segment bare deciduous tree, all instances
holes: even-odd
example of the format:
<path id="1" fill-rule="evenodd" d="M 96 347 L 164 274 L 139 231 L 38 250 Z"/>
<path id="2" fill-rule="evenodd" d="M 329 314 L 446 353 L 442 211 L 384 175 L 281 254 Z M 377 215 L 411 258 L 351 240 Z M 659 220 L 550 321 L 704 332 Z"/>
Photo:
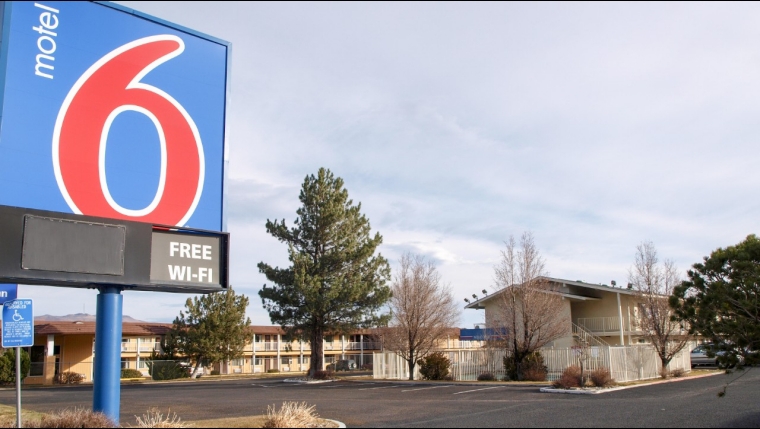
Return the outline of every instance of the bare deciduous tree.
<path id="1" fill-rule="evenodd" d="M 511 378 L 522 379 L 524 359 L 553 341 L 571 334 L 571 326 L 568 313 L 564 309 L 562 298 L 548 280 L 543 260 L 535 244 L 531 233 L 527 232 L 522 235 L 518 246 L 513 236 L 508 240 L 500 262 L 495 268 L 495 281 L 498 292 L 497 311 L 490 315 L 487 324 L 499 337 L 505 348 L 513 369 Z"/>
<path id="2" fill-rule="evenodd" d="M 646 241 L 637 246 L 634 266 L 629 269 L 629 281 L 640 302 L 638 316 L 635 324 L 638 329 L 643 332 L 643 336 L 653 345 L 661 360 L 663 372 L 674 356 L 684 349 L 692 338 L 684 329 L 679 321 L 673 320 L 668 300 L 676 287 L 680 285 L 682 281 L 678 270 L 673 261 L 665 260 L 660 263 L 654 244 L 650 241 Z"/>
<path id="3" fill-rule="evenodd" d="M 410 381 L 414 376 L 414 369 L 418 361 L 424 358 L 439 346 L 439 342 L 446 338 L 447 332 L 459 322 L 460 310 L 456 304 L 450 286 L 442 284 L 440 276 L 434 263 L 427 261 L 422 256 L 406 253 L 401 257 L 399 270 L 392 285 L 392 297 L 389 304 L 392 318 L 388 329 L 385 334 L 384 347 L 394 352 L 408 363 Z"/>

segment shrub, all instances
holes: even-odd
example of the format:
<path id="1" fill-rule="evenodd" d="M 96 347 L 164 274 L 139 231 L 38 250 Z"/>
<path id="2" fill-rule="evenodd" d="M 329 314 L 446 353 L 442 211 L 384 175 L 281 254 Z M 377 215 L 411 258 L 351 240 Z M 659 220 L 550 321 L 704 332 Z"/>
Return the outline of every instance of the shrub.
<path id="1" fill-rule="evenodd" d="M 277 369 L 271 369 L 267 370 L 267 373 L 277 373 L 281 372 Z M 214 375 L 213 372 L 212 370 L 212 375 Z"/>
<path id="2" fill-rule="evenodd" d="M 179 363 L 171 360 L 155 360 L 151 361 L 147 361 L 146 363 L 149 369 L 149 374 L 153 380 L 171 380 L 183 378 L 188 378 L 190 375 L 190 368 L 184 367 Z"/>
<path id="3" fill-rule="evenodd" d="M 310 428 L 319 426 L 319 417 L 315 411 L 315 406 L 308 406 L 305 402 L 301 403 L 291 402 L 284 402 L 280 410 L 276 410 L 276 406 L 268 406 L 266 419 L 262 427 L 265 428 Z"/>
<path id="4" fill-rule="evenodd" d="M 570 366 L 564 370 L 560 378 L 552 383 L 552 387 L 566 389 L 581 387 L 582 386 L 581 373 L 581 368 L 578 366 Z"/>
<path id="5" fill-rule="evenodd" d="M 505 381 L 509 380 L 540 381 L 545 381 L 548 374 L 548 369 L 544 363 L 544 359 L 539 351 L 536 351 L 523 358 L 521 365 L 521 370 L 518 374 L 518 371 L 514 361 L 510 356 L 506 356 L 503 361 L 506 374 Z"/>
<path id="6" fill-rule="evenodd" d="M 85 380 L 85 375 L 77 373 L 68 371 L 61 373 L 57 374 L 54 379 L 54 382 L 58 384 L 79 384 Z"/>
<path id="7" fill-rule="evenodd" d="M 365 364 L 361 366 L 362 370 L 372 371 L 373 369 L 373 364 Z"/>
<path id="8" fill-rule="evenodd" d="M 496 379 L 496 377 L 491 373 L 483 373 L 479 375 L 478 374 L 477 380 L 480 381 L 495 381 Z"/>
<path id="9" fill-rule="evenodd" d="M 124 379 L 133 378 L 143 378 L 143 374 L 140 371 L 132 369 L 122 369 L 120 378 Z"/>
<path id="10" fill-rule="evenodd" d="M 326 371 L 319 370 L 315 371 L 312 377 L 310 377 L 316 380 L 329 380 L 333 378 L 333 372 L 331 371 Z"/>
<path id="11" fill-rule="evenodd" d="M 15 383 L 16 365 L 15 348 L 7 348 L 0 356 L 0 383 L 7 384 L 11 384 Z M 31 361 L 29 355 L 25 350 L 21 349 L 21 377 L 22 381 L 29 373 L 31 368 Z"/>
<path id="12" fill-rule="evenodd" d="M 96 412 L 83 408 L 75 408 L 71 409 L 67 409 L 50 414 L 44 415 L 39 422 L 39 428 L 113 428 L 117 427 L 113 421 L 103 413 Z"/>
<path id="13" fill-rule="evenodd" d="M 609 369 L 603 368 L 599 368 L 599 369 L 592 371 L 588 374 L 588 378 L 595 387 L 605 388 L 614 386 L 616 381 L 612 379 Z"/>
<path id="14" fill-rule="evenodd" d="M 534 381 L 539 382 L 546 381 L 548 373 L 547 369 L 532 367 L 533 368 L 528 368 L 523 371 L 523 381 Z"/>
<path id="15" fill-rule="evenodd" d="M 167 412 L 166 416 L 157 408 L 151 408 L 142 416 L 135 416 L 137 423 L 136 427 L 141 428 L 183 428 L 188 427 L 187 424 L 183 423 L 176 413 Z"/>
<path id="16" fill-rule="evenodd" d="M 212 370 L 210 373 L 210 375 L 215 376 L 217 376 L 221 374 L 219 370 Z M 269 372 L 272 370 L 268 371 Z M 276 369 L 275 371 L 277 371 Z"/>
<path id="17" fill-rule="evenodd" d="M 678 368 L 671 371 L 670 372 L 670 376 L 674 378 L 680 378 L 684 376 L 686 372 L 685 371 L 685 370 L 681 368 Z"/>
<path id="18" fill-rule="evenodd" d="M 449 375 L 450 361 L 440 352 L 436 352 L 429 355 L 422 360 L 418 361 L 418 365 L 420 365 L 420 372 L 424 380 L 445 380 Z"/>

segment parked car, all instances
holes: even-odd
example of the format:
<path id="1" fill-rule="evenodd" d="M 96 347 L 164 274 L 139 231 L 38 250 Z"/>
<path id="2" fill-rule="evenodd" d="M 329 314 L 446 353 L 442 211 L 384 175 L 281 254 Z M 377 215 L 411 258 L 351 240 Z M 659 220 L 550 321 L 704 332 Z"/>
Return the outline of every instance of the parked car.
<path id="1" fill-rule="evenodd" d="M 715 357 L 708 357 L 707 352 L 708 349 L 714 345 L 711 344 L 703 344 L 692 350 L 690 357 L 692 366 L 703 365 L 717 366 L 717 358 L 726 354 L 726 351 L 719 350 L 714 353 Z M 739 363 L 743 363 L 745 359 L 740 353 L 737 357 Z M 734 367 L 736 363 L 730 363 L 728 367 Z"/>
<path id="2" fill-rule="evenodd" d="M 708 357 L 707 352 L 706 345 L 700 345 L 692 350 L 690 354 L 691 364 L 692 367 L 700 365 L 704 365 L 717 366 L 717 357 Z"/>
<path id="3" fill-rule="evenodd" d="M 357 369 L 357 365 L 355 361 L 353 360 L 338 360 L 336 364 L 335 370 L 338 371 L 346 371 L 353 370 Z"/>

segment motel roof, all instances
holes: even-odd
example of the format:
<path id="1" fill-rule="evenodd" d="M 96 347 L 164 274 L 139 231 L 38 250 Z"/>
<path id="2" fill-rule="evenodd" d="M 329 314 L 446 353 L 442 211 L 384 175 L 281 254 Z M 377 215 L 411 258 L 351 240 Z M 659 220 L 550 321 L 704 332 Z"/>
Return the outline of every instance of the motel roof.
<path id="1" fill-rule="evenodd" d="M 581 281 L 574 281 L 549 277 L 540 277 L 548 282 L 560 286 L 556 293 L 562 296 L 570 299 L 582 301 L 597 300 L 601 299 L 600 292 L 617 293 L 628 295 L 636 295 L 636 291 L 629 289 L 609 286 L 601 284 L 594 284 Z M 488 295 L 466 305 L 464 309 L 481 309 L 485 308 L 483 304 L 502 293 L 506 289 L 502 289 L 492 294 Z"/>

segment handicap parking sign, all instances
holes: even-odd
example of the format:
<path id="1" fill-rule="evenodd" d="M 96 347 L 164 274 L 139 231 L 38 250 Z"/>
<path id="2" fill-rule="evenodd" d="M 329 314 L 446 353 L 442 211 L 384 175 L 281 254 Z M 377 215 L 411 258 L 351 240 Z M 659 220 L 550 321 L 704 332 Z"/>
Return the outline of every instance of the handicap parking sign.
<path id="1" fill-rule="evenodd" d="M 30 347 L 34 345 L 34 328 L 33 303 L 31 299 L 15 299 L 17 300 L 8 301 L 3 304 L 2 321 L 2 348 L 21 347 Z"/>

